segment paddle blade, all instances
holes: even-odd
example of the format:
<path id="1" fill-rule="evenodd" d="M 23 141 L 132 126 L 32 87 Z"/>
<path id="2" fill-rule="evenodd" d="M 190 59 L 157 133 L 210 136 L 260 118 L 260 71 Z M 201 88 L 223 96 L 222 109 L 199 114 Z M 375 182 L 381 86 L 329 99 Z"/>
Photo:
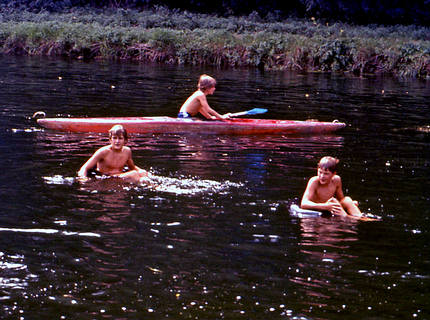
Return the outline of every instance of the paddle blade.
<path id="1" fill-rule="evenodd" d="M 247 116 L 248 115 L 252 115 L 265 113 L 269 110 L 262 108 L 256 108 L 246 111 Z"/>
<path id="2" fill-rule="evenodd" d="M 255 108 L 250 110 L 241 112 L 230 114 L 230 117 L 236 117 L 246 115 L 250 115 L 261 114 L 266 112 L 269 110 L 262 108 Z"/>

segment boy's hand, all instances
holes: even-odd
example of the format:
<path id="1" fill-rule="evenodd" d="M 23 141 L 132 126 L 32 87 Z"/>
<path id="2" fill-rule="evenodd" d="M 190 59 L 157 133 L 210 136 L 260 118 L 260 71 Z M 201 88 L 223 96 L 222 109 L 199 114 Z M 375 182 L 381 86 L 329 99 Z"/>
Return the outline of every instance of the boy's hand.
<path id="1" fill-rule="evenodd" d="M 343 209 L 342 206 L 337 199 L 333 198 L 332 198 L 326 202 L 329 204 L 330 204 L 330 212 L 333 214 L 340 215 L 344 215 L 346 214 Z"/>
<path id="2" fill-rule="evenodd" d="M 136 167 L 138 172 L 141 177 L 148 177 L 149 175 L 148 171 L 144 170 L 145 169 L 138 168 Z"/>
<path id="3" fill-rule="evenodd" d="M 77 172 L 77 180 L 80 182 L 85 182 L 89 180 L 90 180 L 87 176 L 86 171 L 83 169 L 82 169 Z"/>
<path id="4" fill-rule="evenodd" d="M 90 180 L 90 178 L 82 176 L 78 176 L 77 179 L 78 182 L 82 182 L 82 183 L 86 182 Z"/>

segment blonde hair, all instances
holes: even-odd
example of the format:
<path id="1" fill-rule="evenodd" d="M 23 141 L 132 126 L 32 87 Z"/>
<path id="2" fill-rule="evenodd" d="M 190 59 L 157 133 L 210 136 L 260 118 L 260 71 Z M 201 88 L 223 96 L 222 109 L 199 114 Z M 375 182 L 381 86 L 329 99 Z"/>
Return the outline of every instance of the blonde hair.
<path id="1" fill-rule="evenodd" d="M 202 75 L 201 75 L 198 82 L 198 86 L 197 86 L 199 90 L 204 91 L 216 86 L 216 80 L 210 76 L 205 74 L 204 74 Z"/>
<path id="2" fill-rule="evenodd" d="M 123 136 L 125 141 L 128 141 L 128 135 L 126 129 L 121 125 L 114 125 L 109 131 L 109 138 L 110 138 L 115 135 L 116 136 L 122 135 Z"/>
<path id="3" fill-rule="evenodd" d="M 336 158 L 330 156 L 326 156 L 322 158 L 321 159 L 318 164 L 318 168 L 325 169 L 329 170 L 330 172 L 335 173 L 336 171 L 336 167 L 339 162 L 340 161 Z"/>

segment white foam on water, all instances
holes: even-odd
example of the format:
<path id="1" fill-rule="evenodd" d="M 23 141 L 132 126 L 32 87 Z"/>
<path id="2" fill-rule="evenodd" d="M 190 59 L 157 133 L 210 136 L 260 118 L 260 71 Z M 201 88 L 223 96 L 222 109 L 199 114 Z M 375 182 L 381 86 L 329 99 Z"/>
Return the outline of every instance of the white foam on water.
<path id="1" fill-rule="evenodd" d="M 47 176 L 43 177 L 43 178 L 47 184 L 60 185 L 71 185 L 75 182 L 75 178 L 73 177 L 64 177 L 60 175 L 55 175 L 51 177 Z"/>
<path id="2" fill-rule="evenodd" d="M 0 228 L 0 232 L 13 232 L 22 233 L 43 234 L 59 234 L 69 236 L 75 235 L 79 236 L 90 237 L 101 237 L 100 234 L 88 232 L 76 232 L 62 231 L 54 229 L 45 229 L 31 228 L 27 229 L 21 228 Z"/>
<path id="3" fill-rule="evenodd" d="M 182 177 L 176 178 L 153 175 L 150 175 L 144 182 L 150 184 L 154 190 L 166 193 L 171 193 L 179 195 L 190 195 L 204 193 L 218 193 L 223 192 L 231 188 L 238 188 L 244 185 L 240 183 L 236 183 L 229 181 L 217 181 L 205 179 L 200 179 L 196 177 Z"/>
<path id="4" fill-rule="evenodd" d="M 169 193 L 179 195 L 189 195 L 205 193 L 219 193 L 224 192 L 231 188 L 236 188 L 243 187 L 243 183 L 235 183 L 227 180 L 225 181 L 218 181 L 206 179 L 201 179 L 197 177 L 181 177 L 175 178 L 150 174 L 146 177 L 141 179 L 141 183 L 140 186 L 156 191 L 164 193 Z M 61 175 L 56 175 L 52 176 L 46 176 L 42 177 L 47 184 L 54 185 L 72 185 L 77 181 L 75 177 L 65 177 Z M 122 188 L 126 190 L 131 189 L 128 184 Z"/>

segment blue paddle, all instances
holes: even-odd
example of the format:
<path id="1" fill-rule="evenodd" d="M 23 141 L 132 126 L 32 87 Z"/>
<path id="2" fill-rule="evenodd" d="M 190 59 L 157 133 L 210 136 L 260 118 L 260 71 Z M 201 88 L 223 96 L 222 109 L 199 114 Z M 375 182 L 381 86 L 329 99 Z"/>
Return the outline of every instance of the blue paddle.
<path id="1" fill-rule="evenodd" d="M 252 115 L 261 114 L 266 112 L 269 110 L 262 108 L 256 108 L 246 111 L 234 113 L 230 114 L 230 117 L 236 117 L 246 115 Z"/>

